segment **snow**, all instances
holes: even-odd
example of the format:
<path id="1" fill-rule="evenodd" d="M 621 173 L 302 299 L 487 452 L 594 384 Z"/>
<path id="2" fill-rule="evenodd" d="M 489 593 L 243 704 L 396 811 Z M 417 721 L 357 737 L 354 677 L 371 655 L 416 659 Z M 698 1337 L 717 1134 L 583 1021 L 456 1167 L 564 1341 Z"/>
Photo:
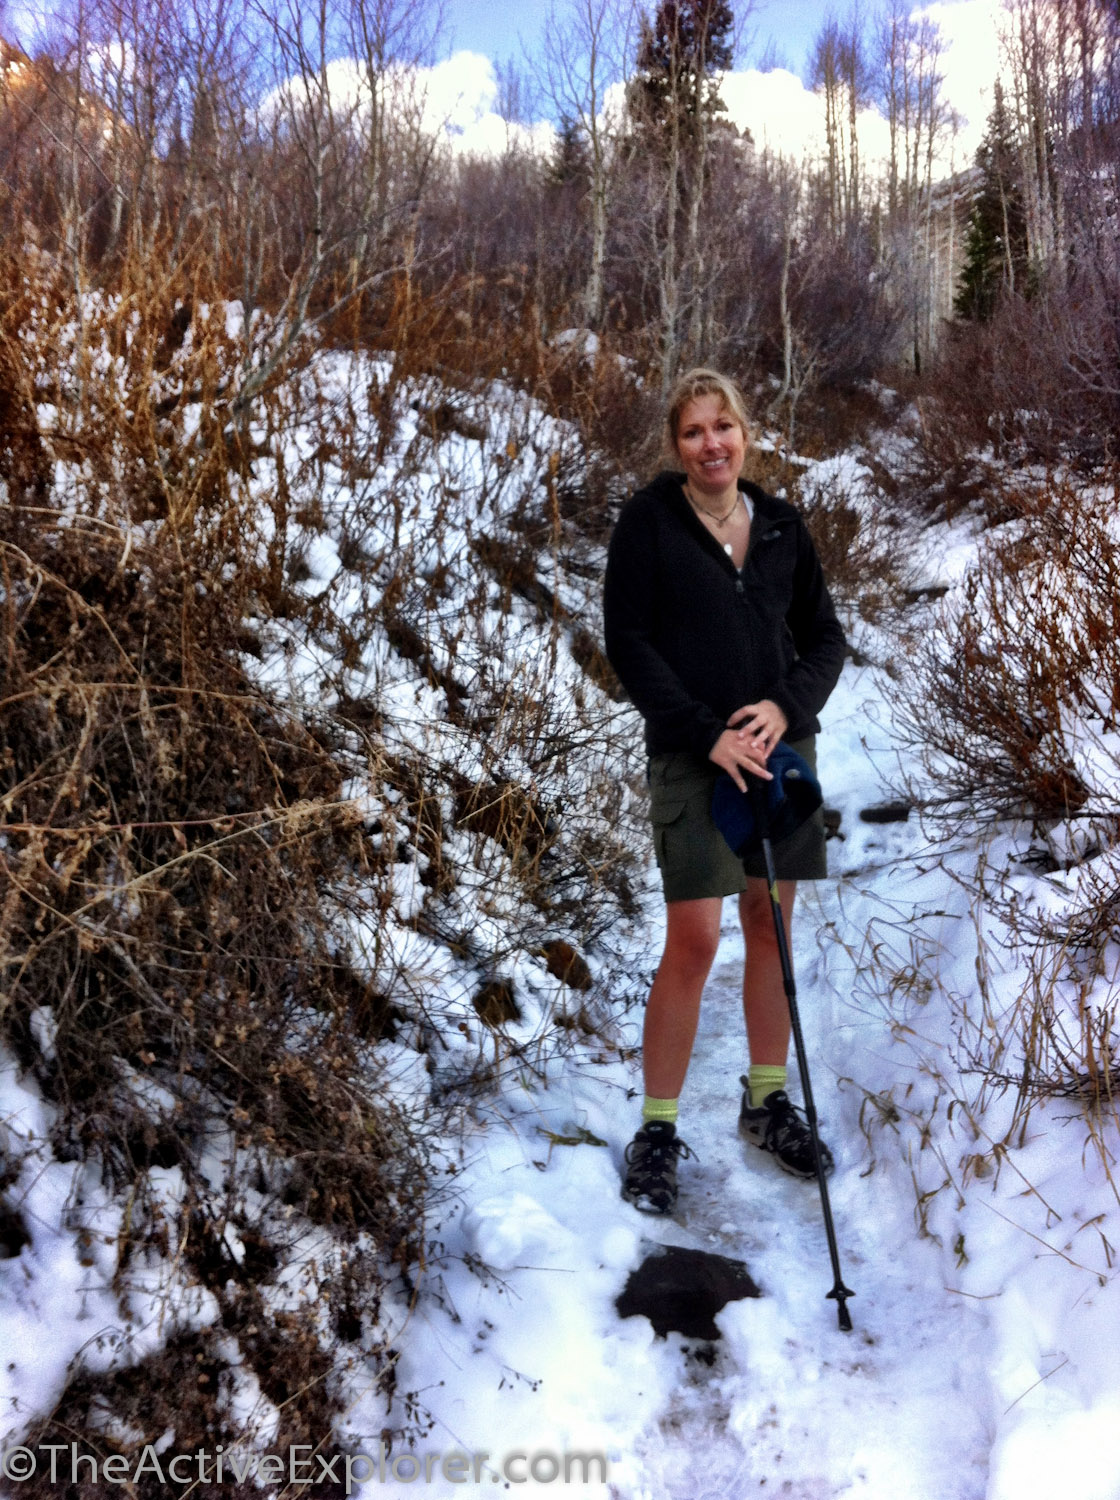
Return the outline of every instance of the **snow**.
<path id="1" fill-rule="evenodd" d="M 572 349 L 586 359 L 591 360 L 597 357 L 600 349 L 600 341 L 598 335 L 588 328 L 570 328 L 561 330 L 554 335 L 551 341 L 554 348 Z"/>
<path id="2" fill-rule="evenodd" d="M 1024 953 L 970 885 L 982 862 L 1011 869 L 1021 831 L 1005 828 L 948 846 L 918 819 L 872 825 L 858 815 L 921 771 L 893 726 L 882 666 L 905 671 L 899 641 L 885 626 L 860 633 L 879 667 L 848 665 L 824 715 L 818 755 L 828 803 L 843 814 L 827 880 L 801 890 L 792 941 L 821 1129 L 838 1157 L 830 1195 L 855 1330 L 839 1331 L 816 1185 L 790 1181 L 736 1136 L 740 1075 L 747 1063 L 739 1001 L 740 941 L 730 901 L 682 1104 L 680 1132 L 696 1156 L 682 1163 L 680 1212 L 666 1221 L 641 1216 L 617 1195 L 622 1154 L 638 1123 L 640 1008 L 619 1005 L 602 1036 L 570 1044 L 539 1070 L 502 1060 L 470 1004 L 479 968 L 408 927 L 426 897 L 416 851 L 389 867 L 390 907 L 377 929 L 353 918 L 356 939 L 448 1022 L 435 1076 L 403 1031 L 373 1047 L 389 1097 L 419 1114 L 493 1045 L 495 1087 L 475 1095 L 434 1149 L 450 1170 L 429 1225 L 432 1243 L 415 1302 L 389 1295 L 375 1334 L 397 1349 L 396 1390 L 414 1394 L 430 1428 L 389 1455 L 389 1481 L 432 1497 L 494 1492 L 495 1486 L 619 1500 L 706 1500 L 775 1494 L 795 1500 L 1032 1500 L 1070 1492 L 1082 1500 L 1120 1500 L 1115 1438 L 1120 1412 L 1117 1195 L 1110 1173 L 1117 1121 L 1102 1114 L 1091 1141 L 1074 1099 L 1039 1099 L 1027 1114 L 969 1063 L 1009 1027 L 1027 983 Z M 120 1211 L 92 1173 L 51 1156 L 51 1114 L 9 1056 L 0 1055 L 0 1151 L 20 1172 L 1 1197 L 28 1225 L 29 1243 L 0 1267 L 0 1446 L 11 1446 L 56 1400 L 71 1360 L 97 1364 L 218 1316 L 211 1295 L 186 1290 L 165 1257 L 130 1276 L 136 1326 L 126 1335 L 111 1284 Z M 479 612 L 476 634 L 462 634 L 474 537 L 500 535 L 513 502 L 536 483 L 541 456 L 566 448 L 572 436 L 502 386 L 478 398 L 492 426 L 488 444 L 448 432 L 395 514 L 363 503 L 369 546 L 411 558 L 414 575 L 446 563 L 452 580 L 430 643 L 431 660 L 480 690 L 519 691 L 555 714 L 581 679 L 567 649 L 518 598 Z M 456 738 L 443 692 L 373 633 L 346 678 L 320 641 L 272 633 L 259 677 L 313 707 L 375 691 L 403 743 L 426 747 L 469 778 L 528 778 L 525 745 Z M 726 1306 L 713 1350 L 616 1314 L 615 1298 L 652 1243 L 689 1245 L 744 1259 L 764 1295 Z M 500 875 L 506 855 L 495 842 L 448 837 L 444 853 L 460 862 L 457 921 L 484 952 L 502 952 L 506 928 L 525 917 Z M 366 589 L 344 568 L 338 540 L 356 497 L 336 474 L 321 530 L 302 535 L 307 590 L 355 619 Z M 643 845 L 642 912 L 613 955 L 587 952 L 596 979 L 626 973 L 634 996 L 645 991 L 659 952 L 662 916 Z M 359 1359 L 339 1444 L 373 1462 L 360 1494 L 385 1494 L 385 1401 Z M 965 516 L 914 538 L 914 571 L 924 587 L 960 588 L 977 559 L 978 523 Z M 522 952 L 504 964 L 524 1010 L 509 1035 L 530 1046 L 555 1010 L 580 1000 Z M 596 826 L 595 776 L 605 776 L 629 808 L 634 765 L 586 760 L 566 827 Z M 298 1301 L 330 1248 L 309 1232 L 269 1295 Z M 1045 877 L 1015 864 L 1012 882 L 1023 901 L 1062 910 L 1080 876 Z M 392 848 L 401 792 L 357 780 L 350 793 Z M 559 568 L 548 584 L 589 623 L 595 590 Z M 860 466 L 851 455 L 810 468 L 809 481 L 860 489 Z M 317 370 L 327 392 L 375 378 L 332 355 Z M 391 450 L 403 473 L 419 427 L 406 399 Z M 245 1423 L 267 1433 L 270 1408 L 244 1371 Z M 151 1187 L 170 1204 L 184 1190 L 179 1170 L 151 1168 Z M 1101 780 L 1115 759 L 1083 736 L 1079 750 Z M 590 696 L 604 731 L 634 717 Z M 446 475 L 462 490 L 446 546 Z M 309 443 L 295 431 L 285 461 L 294 474 Z M 576 1453 L 590 1458 L 566 1483 L 555 1472 Z M 1115 975 L 1100 975 L 1091 999 L 1107 1005 Z M 242 311 L 230 305 L 225 328 L 237 337 Z M 918 605 L 906 629 L 933 628 Z M 52 1018 L 41 1012 L 34 1023 L 48 1045 Z"/>
<path id="3" fill-rule="evenodd" d="M 636 1071 L 621 1064 L 556 1080 L 547 1092 L 478 1131 L 460 1191 L 467 1206 L 452 1224 L 440 1283 L 457 1317 L 425 1316 L 445 1385 L 428 1399 L 440 1430 L 496 1453 L 514 1442 L 547 1451 L 600 1445 L 611 1461 L 611 1495 L 705 1497 L 756 1494 L 998 1500 L 1055 1493 L 1064 1474 L 1080 1493 L 1115 1500 L 1120 1488 L 1111 1452 L 1120 1382 L 1111 1350 L 1117 1307 L 1110 1255 L 1092 1246 L 1081 1261 L 1059 1244 L 1091 1215 L 1114 1236 L 1117 1214 L 1099 1167 L 1069 1171 L 1076 1130 L 1053 1115 L 1008 1162 L 1012 1169 L 964 1187 L 949 1155 L 928 1180 L 918 1138 L 867 1142 L 859 1126 L 868 1099 L 915 1093 L 948 1044 L 933 1020 L 919 1054 L 868 1010 L 857 983 L 860 958 L 889 929 L 928 956 L 941 986 L 975 985 L 975 947 L 962 887 L 932 857 L 917 825 L 860 826 L 850 809 L 892 782 L 889 723 L 871 671 L 849 668 L 827 711 L 820 758 L 845 808 L 843 845 L 832 844 L 833 878 L 801 896 L 794 942 L 823 1128 L 839 1154 L 831 1193 L 856 1331 L 840 1334 L 826 1293 L 832 1285 L 815 1187 L 785 1179 L 765 1160 L 745 1160 L 734 1129 L 743 1052 L 738 1014 L 739 942 L 733 923 L 724 930 L 682 1105 L 681 1131 L 700 1159 L 682 1164 L 682 1215 L 669 1221 L 645 1220 L 616 1197 L 621 1151 L 636 1125 Z M 685 1338 L 654 1339 L 644 1321 L 618 1322 L 612 1300 L 651 1240 L 693 1245 L 744 1258 L 765 1296 L 728 1305 L 717 1320 L 723 1336 L 713 1367 L 690 1362 Z M 534 1149 L 533 1126 L 571 1137 L 578 1126 L 609 1143 Z M 894 1021 L 895 1032 L 914 1030 L 934 999 L 917 993 Z M 474 1253 L 497 1274 L 488 1285 L 464 1264 Z M 931 1195 L 917 1236 L 915 1182 Z M 946 1132 L 933 1132 L 930 1159 L 948 1152 Z"/>
<path id="4" fill-rule="evenodd" d="M 728 928 L 714 969 L 682 1108 L 682 1131 L 700 1158 L 682 1167 L 684 1223 L 645 1220 L 616 1196 L 621 1149 L 636 1126 L 636 1105 L 625 1092 L 638 1081 L 628 1067 L 554 1086 L 529 1112 L 569 1139 L 578 1126 L 611 1144 L 534 1150 L 527 1120 L 506 1132 L 481 1131 L 468 1177 L 458 1243 L 502 1275 L 487 1293 L 470 1271 L 447 1264 L 442 1282 L 463 1323 L 443 1328 L 444 1360 L 471 1368 L 470 1401 L 457 1389 L 429 1403 L 447 1429 L 461 1432 L 469 1414 L 472 1444 L 494 1452 L 515 1439 L 547 1451 L 602 1442 L 611 1458 L 611 1492 L 620 1496 L 748 1494 L 765 1485 L 775 1493 L 945 1496 L 945 1473 L 957 1474 L 956 1496 L 983 1496 L 990 1434 L 975 1383 L 963 1379 L 958 1356 L 972 1350 L 980 1370 L 986 1327 L 962 1298 L 948 1295 L 928 1244 L 900 1256 L 899 1245 L 913 1240 L 912 1200 L 865 1170 L 854 1092 L 819 1053 L 828 1132 L 841 1154 L 833 1195 L 848 1284 L 856 1291 L 854 1336 L 840 1335 L 825 1293 L 832 1284 L 813 1186 L 786 1180 L 765 1161 L 743 1161 L 734 1126 L 738 1105 L 737 1073 L 745 1065 L 736 991 L 740 969 L 736 930 Z M 611 1304 L 650 1238 L 695 1245 L 744 1258 L 766 1296 L 728 1306 L 718 1319 L 724 1342 L 713 1369 L 690 1367 L 679 1336 L 657 1341 L 641 1320 L 620 1324 Z M 857 762 L 863 672 L 834 699 L 834 762 L 842 772 Z M 805 1021 L 813 1035 L 845 1036 L 841 998 L 809 985 Z M 828 892 L 803 898 L 799 955 L 838 913 Z M 609 1434 L 596 1433 L 595 1414 L 615 1413 Z M 497 1364 L 489 1392 L 478 1359 Z M 511 1365 L 524 1380 L 502 1386 Z"/>

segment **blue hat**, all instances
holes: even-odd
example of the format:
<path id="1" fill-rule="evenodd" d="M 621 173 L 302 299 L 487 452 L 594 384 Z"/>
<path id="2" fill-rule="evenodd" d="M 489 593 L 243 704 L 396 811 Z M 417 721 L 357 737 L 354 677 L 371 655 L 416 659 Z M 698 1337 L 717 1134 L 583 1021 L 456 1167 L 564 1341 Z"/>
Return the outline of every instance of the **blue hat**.
<path id="1" fill-rule="evenodd" d="M 806 761 L 786 743 L 780 741 L 766 762 L 774 780 L 746 777 L 748 788 L 755 787 L 754 794 L 741 792 L 728 774 L 721 774 L 712 793 L 711 811 L 714 822 L 735 854 L 741 858 L 761 848 L 762 839 L 767 836 L 773 844 L 781 842 L 803 825 L 822 804 L 823 796 L 820 785 Z"/>

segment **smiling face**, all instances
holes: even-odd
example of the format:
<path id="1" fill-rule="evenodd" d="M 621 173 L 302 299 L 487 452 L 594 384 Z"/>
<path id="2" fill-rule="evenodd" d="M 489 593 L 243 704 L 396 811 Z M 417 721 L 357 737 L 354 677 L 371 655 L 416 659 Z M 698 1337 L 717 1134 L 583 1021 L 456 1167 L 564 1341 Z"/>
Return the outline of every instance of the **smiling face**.
<path id="1" fill-rule="evenodd" d="M 695 397 L 687 402 L 681 411 L 675 446 L 691 492 L 696 500 L 706 504 L 733 497 L 745 456 L 747 441 L 746 434 L 737 419 L 719 396 L 712 394 Z"/>

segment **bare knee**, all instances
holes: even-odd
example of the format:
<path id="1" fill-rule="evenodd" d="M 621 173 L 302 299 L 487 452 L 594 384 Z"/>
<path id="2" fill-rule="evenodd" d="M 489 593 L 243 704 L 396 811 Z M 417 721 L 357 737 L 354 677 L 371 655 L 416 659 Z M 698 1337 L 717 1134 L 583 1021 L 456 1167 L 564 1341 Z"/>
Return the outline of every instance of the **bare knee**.
<path id="1" fill-rule="evenodd" d="M 764 880 L 756 879 L 751 881 L 739 898 L 739 913 L 744 939 L 748 947 L 776 946 L 773 905 L 768 884 Z M 787 933 L 790 926 L 796 886 L 794 882 L 779 881 L 778 885 L 781 909 Z"/>
<path id="2" fill-rule="evenodd" d="M 718 947 L 719 935 L 718 906 L 714 916 L 708 911 L 693 911 L 670 908 L 662 966 L 682 976 L 704 979 L 710 969 Z"/>
<path id="3" fill-rule="evenodd" d="M 667 941 L 661 963 L 666 967 L 671 967 L 674 972 L 701 979 L 706 977 L 713 963 L 717 945 L 698 937 L 679 937 L 674 941 Z"/>

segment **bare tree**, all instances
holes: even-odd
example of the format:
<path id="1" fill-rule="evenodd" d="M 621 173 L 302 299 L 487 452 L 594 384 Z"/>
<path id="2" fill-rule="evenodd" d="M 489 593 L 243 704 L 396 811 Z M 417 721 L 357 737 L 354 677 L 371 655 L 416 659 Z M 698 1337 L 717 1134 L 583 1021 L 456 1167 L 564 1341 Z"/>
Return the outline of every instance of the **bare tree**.
<path id="1" fill-rule="evenodd" d="M 833 17 L 827 18 L 816 38 L 811 59 L 811 82 L 823 99 L 825 113 L 826 165 L 830 224 L 835 234 L 845 234 L 859 225 L 862 213 L 863 190 L 858 127 L 859 112 L 871 99 L 871 80 L 863 34 L 863 23 L 857 3 L 843 25 Z"/>
<path id="2" fill-rule="evenodd" d="M 888 164 L 886 244 L 899 281 L 911 331 L 912 358 L 915 369 L 920 369 L 924 355 L 928 353 L 935 333 L 935 212 L 934 173 L 940 147 L 954 120 L 943 94 L 940 66 L 943 42 L 938 26 L 928 16 L 912 17 L 904 0 L 892 0 L 880 24 L 878 54 L 878 85 L 890 130 L 890 155 Z M 951 303 L 951 291 L 947 284 L 941 296 L 947 310 Z"/>
<path id="3" fill-rule="evenodd" d="M 1120 11 L 1103 0 L 1005 0 L 1002 46 L 1011 79 L 1011 97 L 1019 133 L 1027 220 L 1028 254 L 1036 275 L 1061 284 L 1067 275 L 1072 240 L 1068 216 L 1074 198 L 1092 200 L 1115 155 L 1114 142 L 1100 150 L 1110 130 L 1109 80 L 1115 78 L 1117 31 L 1120 26 Z M 1101 212 L 1105 205 L 1098 199 L 1088 216 Z"/>
<path id="4" fill-rule="evenodd" d="M 942 93 L 943 77 L 939 70 L 944 44 L 937 23 L 927 16 L 914 17 L 905 0 L 891 0 L 879 26 L 877 66 L 879 97 L 885 110 L 890 132 L 890 154 L 888 166 L 888 214 L 891 219 L 906 215 L 929 184 L 929 164 L 948 119 L 948 109 Z"/>
<path id="5" fill-rule="evenodd" d="M 355 123 L 361 138 L 356 207 L 358 226 L 350 261 L 350 289 L 356 289 L 370 248 L 393 226 L 403 201 L 414 201 L 420 195 L 435 143 L 422 129 L 422 102 L 416 97 L 415 74 L 432 56 L 442 16 L 440 5 L 406 4 L 399 0 L 350 0 L 348 8 L 350 55 L 356 71 L 361 101 Z M 403 185 L 397 171 L 406 163 Z"/>
<path id="6" fill-rule="evenodd" d="M 598 330 L 602 325 L 605 299 L 605 272 L 612 173 L 620 118 L 611 118 L 608 105 L 610 88 L 625 77 L 635 16 L 634 0 L 570 0 L 562 11 L 553 6 L 543 28 L 539 72 L 541 84 L 559 118 L 571 122 L 586 142 L 590 230 L 590 257 L 583 295 L 583 316 L 587 327 Z"/>
<path id="7" fill-rule="evenodd" d="M 435 145 L 419 123 L 419 103 L 411 91 L 419 37 L 426 46 L 426 6 L 399 0 L 319 1 L 313 11 L 296 0 L 258 12 L 270 42 L 274 85 L 256 113 L 256 149 L 280 182 L 252 181 L 251 209 L 242 259 L 242 297 L 246 320 L 245 361 L 234 410 L 242 414 L 281 368 L 304 335 L 391 276 L 407 260 L 408 225 L 422 192 Z M 256 334 L 253 313 L 264 313 Z"/>
<path id="8" fill-rule="evenodd" d="M 1039 269 L 1046 267 L 1051 274 L 1060 274 L 1059 247 L 1062 243 L 1060 195 L 1055 192 L 1051 106 L 1057 94 L 1058 43 L 1057 38 L 1057 7 L 1049 0 L 1006 0 L 1002 44 L 1011 74 L 1011 96 L 1020 134 L 1029 259 Z"/>
<path id="9" fill-rule="evenodd" d="M 790 298 L 790 277 L 798 218 L 802 198 L 803 170 L 792 163 L 779 162 L 777 167 L 779 183 L 778 204 L 782 229 L 782 250 L 779 286 L 779 312 L 782 352 L 782 372 L 779 387 L 771 404 L 771 411 L 777 411 L 788 400 L 790 438 L 791 442 L 796 406 L 804 376 L 808 374 L 807 370 L 801 371 L 801 379 L 795 365 L 795 335 Z"/>
<path id="10" fill-rule="evenodd" d="M 829 223 L 833 233 L 839 233 L 841 217 L 841 178 L 844 168 L 841 142 L 842 122 L 842 108 L 840 98 L 840 48 L 838 23 L 834 17 L 828 17 L 816 38 L 811 61 L 811 76 L 813 88 L 821 94 L 825 110 L 826 175 Z"/>
<path id="11" fill-rule="evenodd" d="M 718 93 L 720 72 L 731 65 L 735 48 L 735 20 L 725 0 L 662 0 L 654 16 L 641 19 L 636 70 L 628 88 L 628 111 L 631 123 L 631 159 L 644 167 L 648 192 L 646 224 L 655 271 L 659 308 L 661 381 L 666 390 L 676 374 L 684 351 L 701 346 L 704 314 L 702 292 L 707 277 L 700 226 L 707 182 L 715 116 L 724 109 Z"/>
<path id="12" fill-rule="evenodd" d="M 195 235 L 203 234 L 213 266 L 222 263 L 222 246 L 238 216 L 237 205 L 244 184 L 243 172 L 256 74 L 253 60 L 258 49 L 244 9 L 233 0 L 182 0 L 172 20 L 177 63 L 174 113 L 162 162 L 172 229 L 167 254 L 169 264 L 176 264 Z"/>

